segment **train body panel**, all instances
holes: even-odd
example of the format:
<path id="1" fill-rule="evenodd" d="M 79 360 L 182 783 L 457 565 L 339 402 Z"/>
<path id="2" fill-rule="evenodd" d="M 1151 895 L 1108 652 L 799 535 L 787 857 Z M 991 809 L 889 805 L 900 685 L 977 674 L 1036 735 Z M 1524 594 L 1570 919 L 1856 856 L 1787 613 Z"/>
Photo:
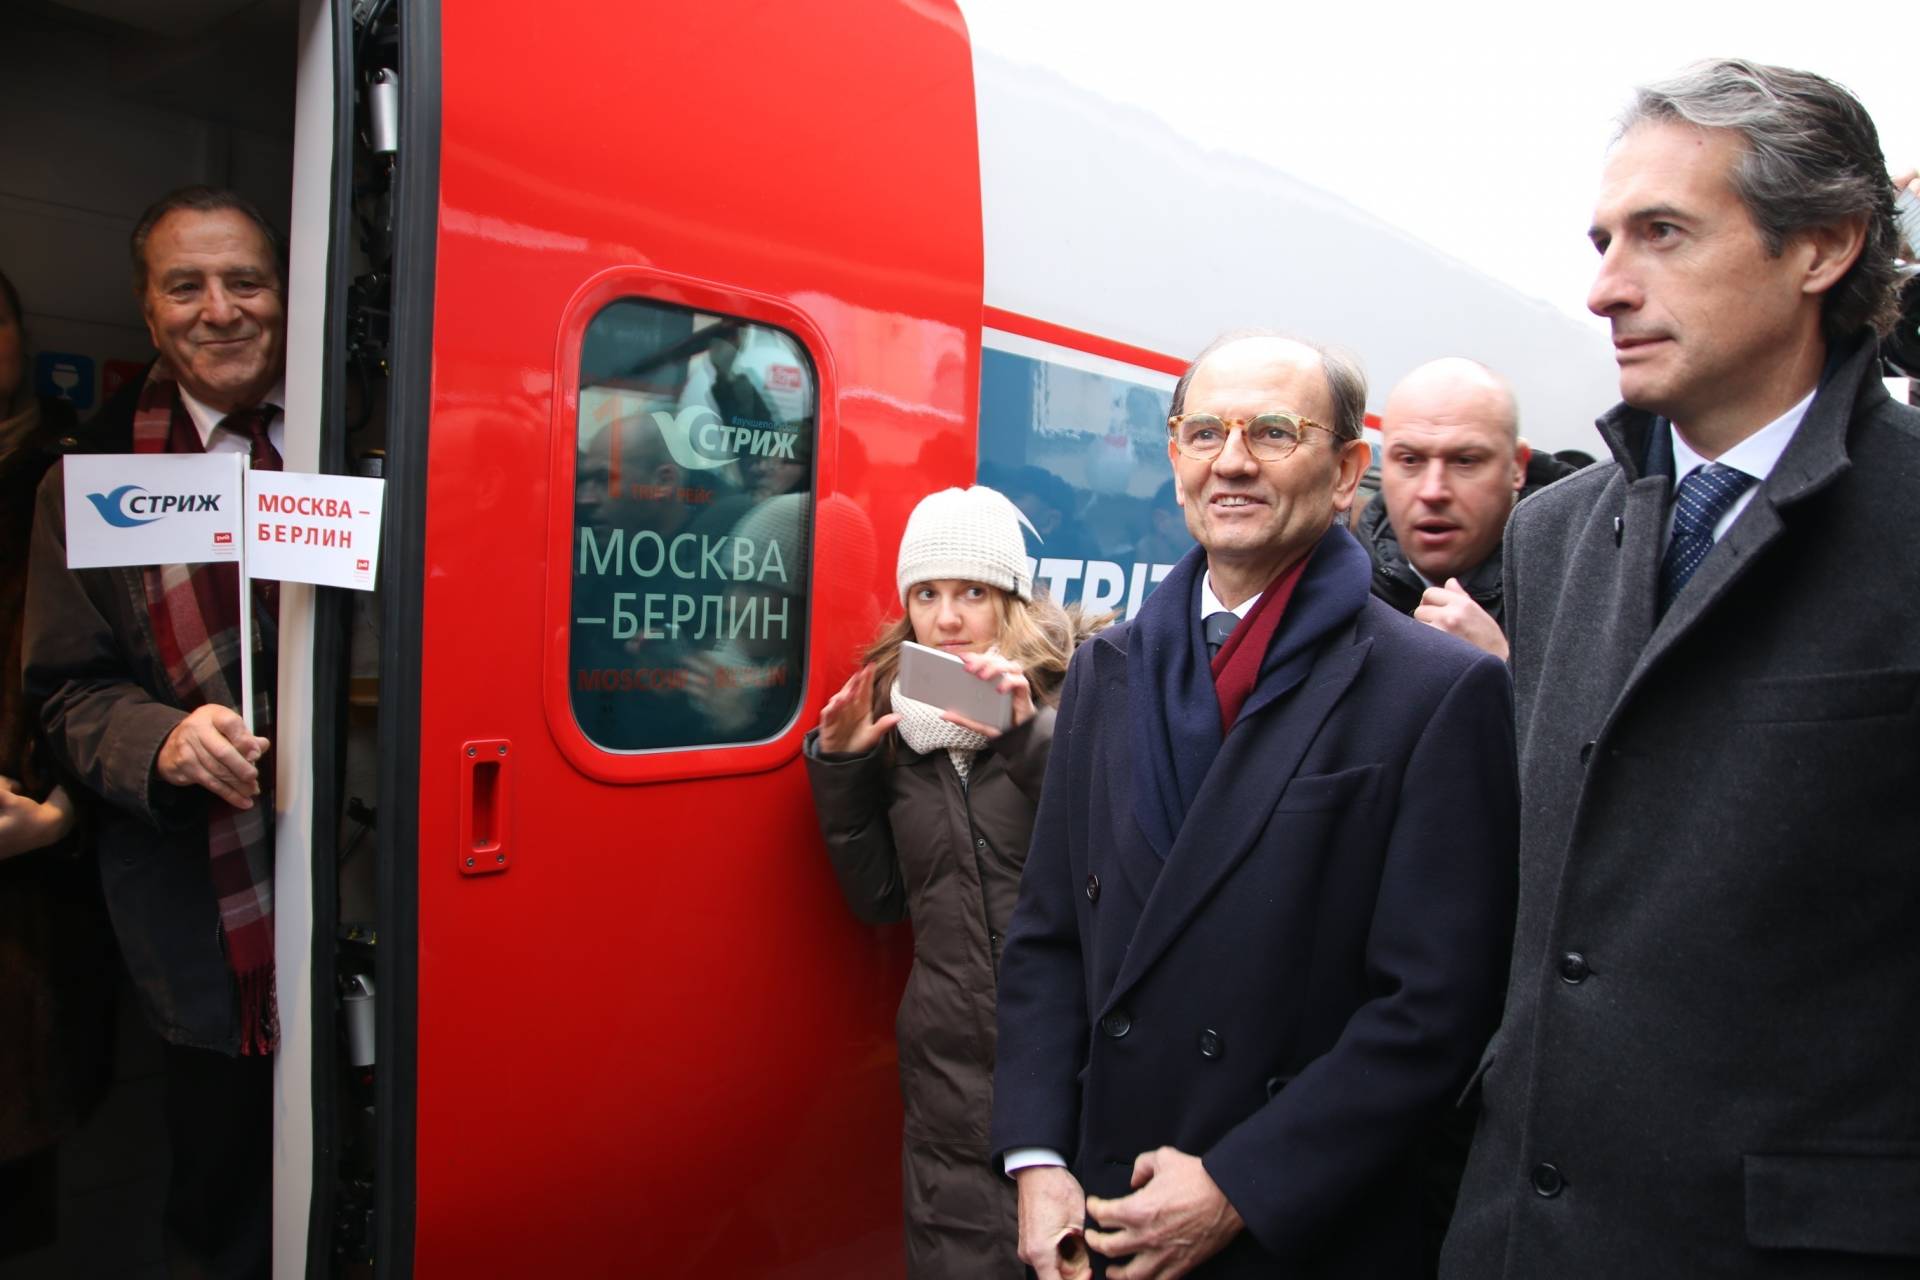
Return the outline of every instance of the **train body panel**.
<path id="1" fill-rule="evenodd" d="M 986 255 L 985 298 L 995 308 L 1185 359 L 1223 330 L 1244 326 L 1273 327 L 1345 349 L 1360 359 L 1370 383 L 1369 407 L 1377 412 L 1394 383 L 1412 367 L 1443 354 L 1466 355 L 1486 363 L 1514 381 L 1525 435 L 1539 447 L 1595 450 L 1600 443 L 1592 421 L 1618 398 L 1617 380 L 1607 333 L 1472 269 L 1403 231 L 1291 175 L 1243 156 L 1210 150 L 1140 108 L 1111 103 L 1044 70 L 975 50 Z M 1339 117 L 1299 107 L 1275 106 L 1275 129 L 1335 128 Z M 1394 139 L 1380 138 L 1381 173 L 1389 173 Z"/>
<path id="2" fill-rule="evenodd" d="M 909 939 L 859 925 L 841 904 L 814 825 L 797 740 L 890 600 L 890 549 L 919 490 L 970 478 L 981 275 L 978 182 L 967 41 L 956 13 L 939 5 L 861 4 L 861 40 L 828 38 L 804 9 L 734 5 L 676 12 L 561 2 L 526 24 L 520 5 L 450 4 L 441 11 L 442 121 L 421 695 L 416 1266 L 419 1274 L 879 1275 L 898 1265 L 898 1105 L 890 1032 Z M 711 469 L 718 426 L 812 462 L 818 538 L 736 532 L 759 503 L 738 502 L 740 460 Z M 692 678 L 783 701 L 778 727 L 691 722 Z M 763 606 L 744 630 L 785 634 L 777 666 L 710 645 L 746 604 Z M 691 460 L 660 457 L 654 411 L 691 421 Z M 475 740 L 496 756 L 497 780 L 475 782 L 466 751 Z M 460 833 L 490 803 L 499 848 Z M 720 371 L 720 331 L 751 337 Z M 716 381 L 757 399 L 715 408 Z M 753 369 L 753 347 L 786 353 Z M 631 749 L 661 739 L 687 749 Z"/>

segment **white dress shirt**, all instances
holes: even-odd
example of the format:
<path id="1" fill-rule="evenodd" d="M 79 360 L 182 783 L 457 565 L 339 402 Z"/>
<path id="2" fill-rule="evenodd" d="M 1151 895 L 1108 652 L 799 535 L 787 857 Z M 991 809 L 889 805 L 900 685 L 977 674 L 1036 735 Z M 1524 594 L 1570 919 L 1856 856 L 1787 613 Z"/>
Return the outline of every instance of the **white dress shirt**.
<path id="1" fill-rule="evenodd" d="M 1203 622 L 1208 617 L 1215 613 L 1223 611 L 1231 612 L 1243 620 L 1258 601 L 1262 593 L 1257 593 L 1232 609 L 1228 609 L 1219 599 L 1211 586 L 1211 576 L 1210 572 L 1203 576 L 1199 607 L 1199 615 Z"/>
<path id="2" fill-rule="evenodd" d="M 1022 1168 L 1040 1166 L 1065 1166 L 1066 1162 L 1058 1151 L 1042 1147 L 1009 1148 L 1003 1159 L 1006 1173 L 1011 1176 Z M 1264 593 L 1255 594 L 1230 610 L 1221 602 L 1211 586 L 1211 572 L 1203 575 L 1199 604 L 1199 615 L 1203 621 L 1214 613 L 1225 611 L 1232 613 L 1243 620 Z"/>
<path id="3" fill-rule="evenodd" d="M 206 453 L 234 452 L 251 455 L 251 436 L 232 429 L 218 430 L 220 424 L 227 415 L 199 401 L 181 387 L 180 395 L 199 436 Z M 282 412 L 273 419 L 268 428 L 269 440 L 284 458 L 285 387 L 282 379 L 260 403 L 282 407 Z"/>
<path id="4" fill-rule="evenodd" d="M 1669 424 L 1674 461 L 1674 486 L 1701 466 L 1714 461 L 1754 477 L 1754 482 L 1724 512 L 1714 527 L 1713 538 L 1717 542 L 1746 506 L 1777 463 L 1801 422 L 1815 394 L 1810 393 L 1784 414 L 1714 459 L 1705 458 L 1689 445 L 1679 429 Z M 1669 509 L 1663 545 L 1671 539 L 1675 513 Z"/>

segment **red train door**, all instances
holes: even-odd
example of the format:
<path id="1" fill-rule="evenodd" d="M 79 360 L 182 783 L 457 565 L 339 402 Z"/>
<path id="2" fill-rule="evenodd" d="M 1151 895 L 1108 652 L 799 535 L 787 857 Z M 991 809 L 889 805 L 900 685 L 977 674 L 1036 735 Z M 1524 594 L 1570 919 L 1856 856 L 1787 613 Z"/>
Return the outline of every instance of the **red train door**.
<path id="1" fill-rule="evenodd" d="M 401 239 L 390 515 L 388 626 L 418 634 L 382 694 L 393 795 L 418 799 L 383 835 L 400 854 L 390 878 L 384 1120 L 398 1161 L 388 1259 L 421 1275 L 882 1275 L 899 1269 L 898 1107 L 890 1023 L 906 961 L 904 936 L 858 926 L 839 900 L 815 828 L 798 746 L 894 596 L 892 551 L 915 498 L 972 476 L 983 264 L 969 42 L 951 0 L 849 0 L 836 6 L 469 1 L 410 8 L 401 206 L 417 219 Z"/>

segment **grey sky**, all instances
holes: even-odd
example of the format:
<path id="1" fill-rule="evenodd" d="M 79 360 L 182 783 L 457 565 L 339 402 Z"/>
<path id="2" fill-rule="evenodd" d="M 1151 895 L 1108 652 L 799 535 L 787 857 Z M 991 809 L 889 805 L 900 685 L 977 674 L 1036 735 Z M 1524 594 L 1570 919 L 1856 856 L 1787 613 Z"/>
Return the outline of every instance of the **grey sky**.
<path id="1" fill-rule="evenodd" d="M 1857 93 L 1873 113 L 1892 168 L 1920 165 L 1920 111 L 1915 110 L 1911 8 L 1878 3 L 1838 5 L 1827 18 L 1806 3 L 1667 4 L 1589 8 L 1496 0 L 1476 4 L 1315 6 L 1197 0 L 1173 8 L 1160 0 L 961 0 L 973 41 L 1007 60 L 1043 66 L 1082 88 L 1144 108 L 1205 145 L 1262 160 L 1359 205 L 1473 266 L 1594 323 L 1583 307 L 1594 259 L 1584 235 L 1612 120 L 1633 84 L 1662 76 L 1699 57 L 1733 55 L 1798 66 L 1836 78 Z"/>

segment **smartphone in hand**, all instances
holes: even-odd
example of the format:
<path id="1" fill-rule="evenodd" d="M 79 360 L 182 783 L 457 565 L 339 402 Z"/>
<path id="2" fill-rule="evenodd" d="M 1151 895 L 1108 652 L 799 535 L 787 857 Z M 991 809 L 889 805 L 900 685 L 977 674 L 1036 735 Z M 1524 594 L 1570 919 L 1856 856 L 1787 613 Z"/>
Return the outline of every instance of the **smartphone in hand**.
<path id="1" fill-rule="evenodd" d="M 999 692 L 993 682 L 979 678 L 968 671 L 961 659 L 944 651 L 905 640 L 901 646 L 898 687 L 906 697 L 953 712 L 997 730 L 1005 730 L 1012 721 L 1012 694 Z"/>

